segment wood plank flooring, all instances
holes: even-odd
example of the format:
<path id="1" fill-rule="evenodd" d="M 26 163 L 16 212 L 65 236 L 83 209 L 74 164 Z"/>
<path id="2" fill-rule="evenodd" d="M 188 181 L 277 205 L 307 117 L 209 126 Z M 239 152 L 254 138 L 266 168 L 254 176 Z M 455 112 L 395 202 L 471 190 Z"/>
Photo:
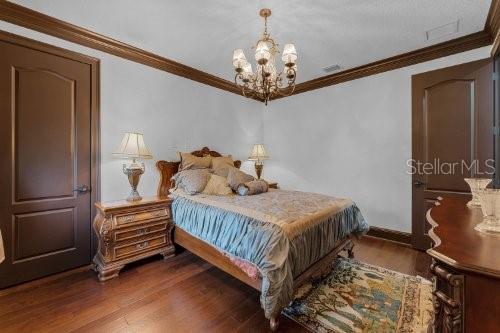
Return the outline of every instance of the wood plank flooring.
<path id="1" fill-rule="evenodd" d="M 120 276 L 105 283 L 99 283 L 94 272 L 87 270 L 81 270 L 18 287 L 0 291 L 0 332 L 215 332 L 269 332 L 268 323 L 260 307 L 258 292 L 240 282 L 188 252 L 184 251 L 178 255 L 165 261 L 156 257 L 131 265 L 121 272 Z M 430 258 L 424 253 L 399 244 L 369 237 L 356 242 L 355 257 L 359 260 L 409 274 L 429 277 Z M 305 332 L 303 328 L 287 318 L 280 316 L 280 332 Z"/>

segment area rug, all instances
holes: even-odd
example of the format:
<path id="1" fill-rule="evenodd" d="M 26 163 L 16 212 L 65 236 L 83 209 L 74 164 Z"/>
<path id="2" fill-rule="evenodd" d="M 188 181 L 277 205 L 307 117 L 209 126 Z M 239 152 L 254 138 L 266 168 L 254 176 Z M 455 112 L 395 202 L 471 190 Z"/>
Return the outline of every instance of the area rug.
<path id="1" fill-rule="evenodd" d="M 292 303 L 283 313 L 288 317 L 314 332 L 350 332 L 391 332 L 406 333 L 427 332 L 427 327 L 433 315 L 432 288 L 430 281 L 420 277 L 411 276 L 350 259 L 339 258 L 334 264 L 334 269 L 326 278 L 307 283 L 298 290 Z"/>

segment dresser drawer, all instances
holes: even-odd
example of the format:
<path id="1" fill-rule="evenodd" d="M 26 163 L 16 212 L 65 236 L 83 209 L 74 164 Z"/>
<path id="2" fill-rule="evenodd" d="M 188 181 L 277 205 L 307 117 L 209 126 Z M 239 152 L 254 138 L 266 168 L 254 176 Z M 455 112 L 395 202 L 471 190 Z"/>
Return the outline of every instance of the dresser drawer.
<path id="1" fill-rule="evenodd" d="M 167 223 L 173 223 L 168 220 L 167 221 L 163 221 L 156 223 L 152 223 L 138 227 L 127 229 L 120 229 L 114 232 L 114 240 L 118 242 L 119 241 L 129 240 L 138 237 L 142 236 L 146 236 L 157 232 L 166 230 Z"/>
<path id="2" fill-rule="evenodd" d="M 161 219 L 170 218 L 170 210 L 165 208 L 160 208 L 146 211 L 142 211 L 134 213 L 116 215 L 114 218 L 116 227 L 118 228 L 130 226 L 128 225 L 140 222 L 139 223 L 150 220 L 157 219 Z"/>
<path id="3" fill-rule="evenodd" d="M 118 246 L 114 248 L 114 257 L 117 259 L 136 254 L 145 251 L 155 248 L 162 245 L 166 244 L 166 235 L 162 235 L 155 238 L 151 238 L 142 240 L 128 245 Z"/>

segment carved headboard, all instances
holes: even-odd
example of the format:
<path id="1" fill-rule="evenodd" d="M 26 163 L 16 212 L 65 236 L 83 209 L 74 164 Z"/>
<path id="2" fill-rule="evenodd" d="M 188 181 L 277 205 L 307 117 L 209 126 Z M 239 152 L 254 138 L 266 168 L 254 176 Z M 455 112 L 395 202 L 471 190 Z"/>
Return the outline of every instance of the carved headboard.
<path id="1" fill-rule="evenodd" d="M 173 187 L 173 182 L 171 179 L 178 171 L 180 162 L 172 162 L 161 160 L 159 160 L 156 165 L 160 173 L 160 179 L 157 193 L 160 197 L 169 195 L 169 189 Z M 192 155 L 196 156 L 201 157 L 209 155 L 213 157 L 219 157 L 223 156 L 219 153 L 211 150 L 207 147 L 204 147 L 200 150 L 191 152 Z M 235 159 L 234 164 L 235 167 L 240 168 L 241 164 L 241 161 Z"/>

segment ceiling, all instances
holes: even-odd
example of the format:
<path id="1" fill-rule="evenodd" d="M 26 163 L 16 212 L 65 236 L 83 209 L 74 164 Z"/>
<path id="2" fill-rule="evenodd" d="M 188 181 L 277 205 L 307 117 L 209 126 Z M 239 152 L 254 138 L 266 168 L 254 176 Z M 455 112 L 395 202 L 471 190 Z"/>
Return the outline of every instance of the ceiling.
<path id="1" fill-rule="evenodd" d="M 191 0 L 187 1 L 171 0 L 56 0 L 44 1 L 17 0 L 12 2 L 41 12 L 168 58 L 184 64 L 232 81 L 234 77 L 231 61 L 234 48 L 243 48 L 248 59 L 253 61 L 253 53 L 250 48 L 262 33 L 263 23 L 258 14 L 260 8 L 269 7 L 273 13 L 268 22 L 270 34 L 281 47 L 288 42 L 295 43 L 299 55 L 297 81 L 302 82 L 325 75 L 322 67 L 339 64 L 344 70 L 483 30 L 491 0 L 317 0 L 313 1 L 297 0 L 282 1 L 277 0 L 259 1 L 237 0 Z M 438 27 L 459 20 L 458 32 L 428 41 L 425 32 Z"/>

